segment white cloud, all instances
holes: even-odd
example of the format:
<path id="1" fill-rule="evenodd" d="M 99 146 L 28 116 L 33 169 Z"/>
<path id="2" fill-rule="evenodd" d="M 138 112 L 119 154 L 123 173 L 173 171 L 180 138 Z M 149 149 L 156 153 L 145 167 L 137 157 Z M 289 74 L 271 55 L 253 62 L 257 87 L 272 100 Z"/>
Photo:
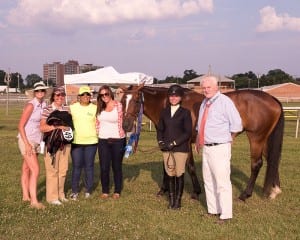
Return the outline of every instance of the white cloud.
<path id="1" fill-rule="evenodd" d="M 287 30 L 296 31 L 300 31 L 300 18 L 291 17 L 287 14 L 277 14 L 274 8 L 270 6 L 266 6 L 260 10 L 261 22 L 257 27 L 257 31 L 260 32 L 265 32 L 282 30 L 286 29 Z"/>
<path id="2" fill-rule="evenodd" d="M 62 28 L 74 26 L 76 24 L 87 25 L 85 24 L 106 25 L 117 23 L 123 23 L 127 21 L 146 20 L 155 20 L 167 18 L 178 18 L 202 12 L 213 12 L 213 0 L 129 0 L 105 0 L 101 1 L 97 0 L 49 0 L 45 1 L 29 0 L 19 0 L 17 7 L 11 10 L 7 18 L 10 23 L 15 25 L 26 26 L 40 25 L 44 26 L 46 25 L 55 26 L 58 28 Z"/>

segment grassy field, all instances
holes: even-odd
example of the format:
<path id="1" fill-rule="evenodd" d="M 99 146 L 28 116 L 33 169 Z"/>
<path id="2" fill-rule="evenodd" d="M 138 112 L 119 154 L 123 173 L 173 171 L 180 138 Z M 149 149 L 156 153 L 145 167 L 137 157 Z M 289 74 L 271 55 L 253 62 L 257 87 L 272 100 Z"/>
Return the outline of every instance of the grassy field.
<path id="1" fill-rule="evenodd" d="M 300 239 L 300 193 L 299 189 L 300 177 L 299 171 L 300 139 L 295 139 L 295 121 L 286 121 L 282 159 L 280 167 L 280 176 L 283 193 L 274 200 L 265 199 L 262 194 L 265 166 L 263 166 L 255 186 L 253 196 L 244 203 L 236 199 L 244 188 L 250 174 L 249 145 L 245 135 L 241 135 L 234 144 L 232 162 L 232 179 L 234 200 L 234 218 L 227 224 L 220 226 L 215 224 L 215 219 L 205 217 L 206 209 L 204 193 L 200 194 L 200 201 L 191 200 L 190 195 L 192 187 L 190 177 L 186 174 L 186 181 L 181 211 L 167 210 L 167 197 L 156 198 L 162 177 L 162 156 L 158 150 L 150 151 L 156 146 L 155 137 L 155 132 L 149 132 L 146 124 L 141 135 L 140 150 L 128 159 L 124 159 L 124 187 L 121 198 L 117 200 L 110 199 L 106 200 L 99 199 L 100 191 L 98 157 L 95 164 L 96 173 L 95 180 L 95 189 L 90 199 L 84 199 L 82 190 L 79 201 L 66 203 L 62 206 L 49 206 L 45 201 L 45 174 L 42 156 L 40 156 L 41 171 L 39 180 L 38 193 L 39 199 L 48 206 L 44 211 L 30 209 L 28 205 L 22 203 L 20 181 L 21 157 L 18 150 L 16 138 L 18 121 L 21 111 L 20 105 L 11 107 L 7 116 L 4 104 L 0 108 L 0 147 L 1 151 L 0 164 L 0 239 L 104 239 L 281 239 Z M 198 154 L 196 160 L 197 173 L 203 188 L 201 174 L 201 160 Z M 67 194 L 70 194 L 70 170 L 66 185 Z"/>

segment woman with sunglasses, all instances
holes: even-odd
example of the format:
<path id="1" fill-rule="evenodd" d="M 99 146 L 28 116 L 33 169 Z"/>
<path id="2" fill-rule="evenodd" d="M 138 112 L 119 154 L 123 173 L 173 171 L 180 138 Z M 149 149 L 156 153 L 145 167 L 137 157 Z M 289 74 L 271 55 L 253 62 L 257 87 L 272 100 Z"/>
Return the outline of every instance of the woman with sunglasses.
<path id="1" fill-rule="evenodd" d="M 34 98 L 25 105 L 19 123 L 18 128 L 19 132 L 18 137 L 18 145 L 23 158 L 22 170 L 21 177 L 21 183 L 23 195 L 23 202 L 30 202 L 30 207 L 38 209 L 43 209 L 46 207 L 41 203 L 37 200 L 37 186 L 39 171 L 39 165 L 38 156 L 40 145 L 41 140 L 42 142 L 42 134 L 39 129 L 39 124 L 41 117 L 42 111 L 46 104 L 44 101 L 45 94 L 48 87 L 42 82 L 36 82 L 34 86 L 33 90 L 25 92 L 26 94 Z"/>
<path id="2" fill-rule="evenodd" d="M 74 134 L 74 139 L 72 143 L 71 151 L 72 161 L 72 192 L 70 196 L 71 200 L 78 200 L 79 191 L 79 185 L 81 173 L 82 169 L 84 169 L 85 177 L 85 198 L 89 198 L 91 193 L 93 189 L 94 179 L 94 164 L 95 156 L 97 149 L 98 138 L 96 131 L 96 110 L 97 108 L 95 104 L 91 103 L 91 91 L 89 86 L 82 86 L 79 90 L 78 96 L 80 101 L 70 105 L 70 108 L 75 129 Z"/>
<path id="3" fill-rule="evenodd" d="M 50 153 L 46 150 L 44 159 L 45 163 L 46 175 L 46 199 L 48 203 L 55 205 L 60 205 L 64 202 L 68 201 L 65 196 L 64 188 L 68 167 L 68 161 L 70 153 L 71 148 L 71 144 L 64 144 L 63 148 L 59 148 L 55 154 L 55 160 L 53 163 L 53 158 Z M 51 125 L 47 124 L 47 120 L 51 113 L 56 110 L 70 112 L 69 106 L 65 105 L 65 98 L 66 94 L 63 86 L 54 88 L 53 92 L 50 98 L 50 105 L 43 109 L 42 118 L 40 124 L 40 130 L 45 133 L 53 131 L 59 129 L 66 131 L 70 130 L 70 127 L 61 125 Z"/>
<path id="4" fill-rule="evenodd" d="M 109 196 L 109 191 L 110 167 L 112 164 L 113 177 L 115 186 L 114 187 L 114 193 L 112 197 L 115 199 L 119 199 L 122 188 L 123 177 L 122 170 L 122 161 L 124 153 L 126 142 L 125 133 L 122 127 L 123 118 L 122 105 L 120 102 L 114 100 L 114 96 L 111 90 L 108 86 L 104 85 L 99 90 L 97 100 L 97 127 L 99 140 L 98 145 L 98 150 L 100 165 L 100 170 L 102 189 L 102 193 L 100 196 L 101 199 L 107 199 Z"/>

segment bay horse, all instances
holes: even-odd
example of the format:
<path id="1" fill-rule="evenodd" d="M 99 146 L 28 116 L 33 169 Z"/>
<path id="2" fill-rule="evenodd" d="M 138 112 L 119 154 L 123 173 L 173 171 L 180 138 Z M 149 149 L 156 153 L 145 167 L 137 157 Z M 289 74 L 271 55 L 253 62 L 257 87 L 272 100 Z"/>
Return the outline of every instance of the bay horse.
<path id="1" fill-rule="evenodd" d="M 251 171 L 251 175 L 244 191 L 240 194 L 239 199 L 243 201 L 251 197 L 256 180 L 263 163 L 263 155 L 266 160 L 267 164 L 263 190 L 264 194 L 273 200 L 280 192 L 279 165 L 281 156 L 284 126 L 284 114 L 282 104 L 274 97 L 262 91 L 249 90 L 238 90 L 224 93 L 233 101 L 239 112 L 242 120 L 243 130 L 247 135 L 250 145 Z M 133 128 L 134 122 L 140 110 L 141 104 L 143 104 L 143 113 L 157 126 L 159 119 L 161 110 L 166 106 L 167 96 L 167 88 L 139 85 L 141 86 L 132 86 L 123 89 L 124 93 L 121 99 L 124 112 L 123 127 L 125 131 L 129 131 Z M 184 88 L 185 95 L 182 99 L 182 106 L 190 110 L 191 112 L 194 130 L 196 126 L 198 119 L 198 114 L 201 103 L 205 96 L 190 89 Z M 195 143 L 196 135 L 196 129 L 191 140 L 189 156 L 187 162 L 187 170 L 192 179 L 193 189 L 191 197 L 196 200 L 201 192 L 200 185 L 196 173 L 194 159 L 192 149 L 192 143 Z M 163 180 L 163 184 L 157 195 L 161 195 L 167 191 L 165 172 Z"/>

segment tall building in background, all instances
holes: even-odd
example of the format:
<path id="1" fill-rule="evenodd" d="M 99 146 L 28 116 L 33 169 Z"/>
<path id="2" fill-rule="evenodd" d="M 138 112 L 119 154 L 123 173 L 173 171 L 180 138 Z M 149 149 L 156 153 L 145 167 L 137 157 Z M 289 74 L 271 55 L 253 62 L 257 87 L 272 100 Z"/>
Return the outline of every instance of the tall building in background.
<path id="1" fill-rule="evenodd" d="M 43 78 L 46 82 L 48 84 L 52 83 L 53 84 L 56 86 L 59 86 L 64 85 L 64 64 L 62 64 L 59 62 L 53 62 L 52 64 L 48 64 L 48 63 L 43 65 Z"/>
<path id="2" fill-rule="evenodd" d="M 95 69 L 103 68 L 103 66 L 96 66 L 92 64 L 85 64 L 80 66 L 77 60 L 70 60 L 69 61 L 64 64 L 63 64 L 59 62 L 54 62 L 51 64 L 47 63 L 43 65 L 43 80 L 49 85 L 59 86 L 64 85 L 64 75 L 67 74 L 77 74 L 97 70 Z"/>
<path id="3" fill-rule="evenodd" d="M 83 73 L 96 70 L 97 69 L 103 68 L 103 66 L 96 66 L 92 64 L 84 64 L 80 66 L 80 73 Z"/>
<path id="4" fill-rule="evenodd" d="M 64 64 L 64 74 L 78 74 L 80 73 L 80 69 L 78 61 L 74 60 L 69 60 L 68 62 Z"/>

